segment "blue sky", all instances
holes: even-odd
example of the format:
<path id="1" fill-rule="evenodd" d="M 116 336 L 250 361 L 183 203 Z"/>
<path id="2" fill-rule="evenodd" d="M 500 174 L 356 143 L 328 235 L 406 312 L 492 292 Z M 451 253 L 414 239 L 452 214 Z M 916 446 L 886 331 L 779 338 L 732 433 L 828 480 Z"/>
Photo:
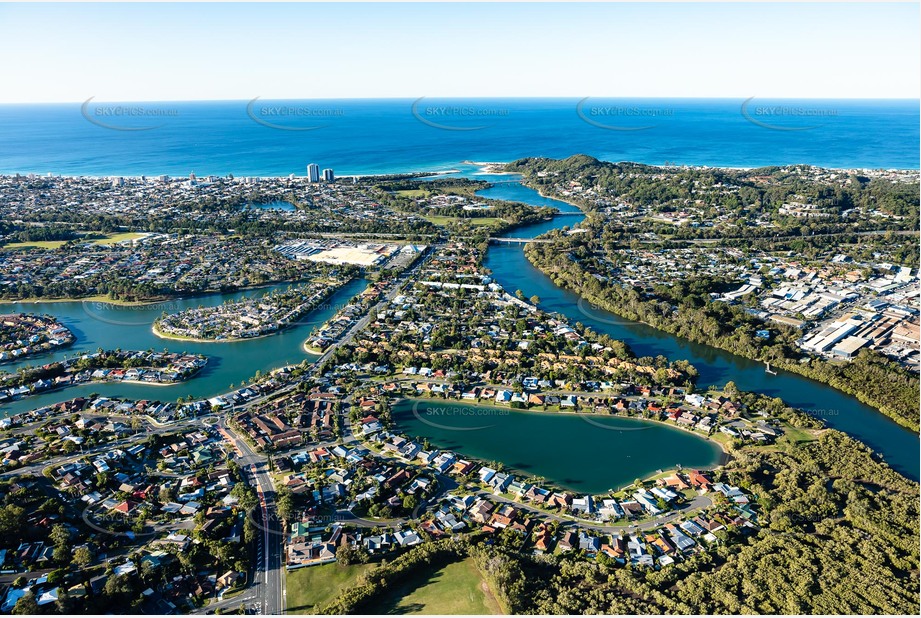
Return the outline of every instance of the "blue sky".
<path id="1" fill-rule="evenodd" d="M 126 101 L 291 98 L 518 96 L 881 98 L 918 98 L 921 87 L 918 4 L 353 4 L 94 4 L 0 4 L 0 60 L 4 66 L 0 102 L 53 102 L 95 100 Z"/>

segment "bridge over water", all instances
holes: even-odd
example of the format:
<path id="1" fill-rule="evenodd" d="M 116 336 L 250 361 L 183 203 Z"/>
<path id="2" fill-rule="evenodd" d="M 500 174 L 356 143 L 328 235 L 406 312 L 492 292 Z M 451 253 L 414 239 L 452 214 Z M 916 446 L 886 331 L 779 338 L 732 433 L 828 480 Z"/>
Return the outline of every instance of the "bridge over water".
<path id="1" fill-rule="evenodd" d="M 489 242 L 492 243 L 521 244 L 525 244 L 533 242 L 536 243 L 550 243 L 554 241 L 547 239 L 523 238 L 495 237 L 490 237 Z"/>

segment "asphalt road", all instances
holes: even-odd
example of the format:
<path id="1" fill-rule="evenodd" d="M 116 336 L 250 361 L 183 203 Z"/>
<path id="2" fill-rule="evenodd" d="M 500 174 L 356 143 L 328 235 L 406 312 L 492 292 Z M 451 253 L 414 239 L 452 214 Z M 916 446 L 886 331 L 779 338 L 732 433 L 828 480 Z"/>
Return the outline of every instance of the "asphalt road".
<path id="1" fill-rule="evenodd" d="M 261 522 L 258 522 L 262 537 L 257 543 L 258 553 L 253 584 L 256 591 L 256 599 L 262 614 L 281 614 L 285 612 L 286 606 L 284 542 L 285 534 L 275 503 L 276 493 L 268 468 L 268 460 L 254 452 L 247 442 L 221 419 L 218 426 L 231 438 L 239 454 L 238 458 L 242 469 L 248 472 L 254 482 L 259 500 L 259 504 L 256 510 L 261 516 Z"/>
<path id="2" fill-rule="evenodd" d="M 559 515 L 542 510 L 530 505 L 505 498 L 505 497 L 486 492 L 479 492 L 481 497 L 495 503 L 509 504 L 520 510 L 524 510 L 558 522 L 562 525 L 577 525 L 581 528 L 585 528 L 608 534 L 617 534 L 628 533 L 657 527 L 711 505 L 712 501 L 706 496 L 698 495 L 686 503 L 679 509 L 645 522 L 638 524 L 620 525 L 616 526 L 597 524 L 585 519 Z"/>

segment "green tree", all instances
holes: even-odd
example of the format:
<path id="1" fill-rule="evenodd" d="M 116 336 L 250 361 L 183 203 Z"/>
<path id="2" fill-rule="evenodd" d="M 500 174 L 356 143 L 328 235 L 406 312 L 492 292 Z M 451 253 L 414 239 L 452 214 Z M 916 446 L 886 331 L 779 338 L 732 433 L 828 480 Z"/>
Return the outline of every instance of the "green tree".
<path id="1" fill-rule="evenodd" d="M 84 545 L 75 549 L 73 556 L 73 561 L 79 568 L 84 568 L 90 565 L 94 558 L 93 551 Z"/>
<path id="2" fill-rule="evenodd" d="M 40 613 L 35 594 L 30 590 L 25 593 L 16 603 L 11 612 L 15 615 L 36 615 Z"/>

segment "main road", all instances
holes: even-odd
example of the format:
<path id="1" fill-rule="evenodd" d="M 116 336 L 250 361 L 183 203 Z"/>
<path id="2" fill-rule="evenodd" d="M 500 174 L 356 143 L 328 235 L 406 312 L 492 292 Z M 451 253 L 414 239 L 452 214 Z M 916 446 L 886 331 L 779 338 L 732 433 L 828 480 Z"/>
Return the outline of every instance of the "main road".
<path id="1" fill-rule="evenodd" d="M 241 469 L 250 475 L 257 492 L 258 500 L 257 509 L 262 522 L 256 522 L 262 538 L 257 543 L 258 550 L 257 563 L 253 584 L 256 588 L 257 597 L 263 614 L 283 614 L 286 608 L 285 569 L 286 560 L 284 554 L 285 531 L 282 526 L 275 502 L 276 492 L 268 467 L 268 459 L 254 452 L 247 442 L 230 426 L 221 418 L 218 422 L 219 429 L 233 445 L 237 452 Z"/>

